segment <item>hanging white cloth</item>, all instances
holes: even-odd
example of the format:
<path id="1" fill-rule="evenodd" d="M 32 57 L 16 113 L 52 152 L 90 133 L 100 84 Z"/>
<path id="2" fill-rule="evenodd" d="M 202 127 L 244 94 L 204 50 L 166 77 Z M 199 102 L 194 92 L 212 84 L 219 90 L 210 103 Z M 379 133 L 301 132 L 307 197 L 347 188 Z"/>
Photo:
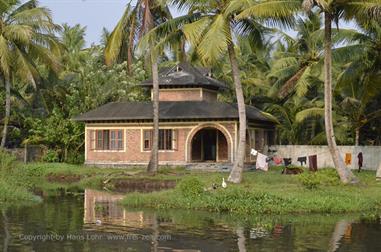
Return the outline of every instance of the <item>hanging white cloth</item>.
<path id="1" fill-rule="evenodd" d="M 268 165 L 267 160 L 268 156 L 265 155 L 260 153 L 257 153 L 256 168 L 259 169 L 263 170 L 264 171 L 268 171 Z"/>
<path id="2" fill-rule="evenodd" d="M 251 150 L 250 154 L 254 156 L 256 156 L 258 153 L 259 152 L 254 149 L 251 149 Z"/>

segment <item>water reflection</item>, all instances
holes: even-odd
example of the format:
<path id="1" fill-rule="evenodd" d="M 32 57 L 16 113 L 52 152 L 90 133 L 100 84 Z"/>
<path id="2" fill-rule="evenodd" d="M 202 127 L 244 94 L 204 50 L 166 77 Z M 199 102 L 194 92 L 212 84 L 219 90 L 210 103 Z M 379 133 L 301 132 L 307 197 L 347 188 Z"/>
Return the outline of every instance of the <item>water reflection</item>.
<path id="1" fill-rule="evenodd" d="M 0 245 L 3 251 L 119 251 L 161 251 L 166 252 L 195 251 L 237 251 L 241 252 L 254 251 L 356 251 L 381 251 L 381 227 L 379 219 L 363 220 L 349 216 L 312 215 L 306 216 L 241 216 L 191 211 L 159 211 L 126 209 L 117 203 L 125 195 L 119 194 L 111 194 L 101 191 L 85 190 L 84 196 L 47 197 L 42 204 L 30 207 L 18 208 L 3 212 L 0 224 Z M 26 235 L 39 235 L 41 234 L 53 234 L 63 236 L 62 240 L 34 240 L 22 239 Z"/>
<path id="2" fill-rule="evenodd" d="M 351 238 L 352 234 L 351 235 L 352 227 L 352 221 L 344 220 L 340 220 L 340 221 L 336 223 L 335 228 L 333 232 L 328 251 L 330 252 L 334 252 L 338 250 L 341 244 L 341 241 L 344 237 L 346 241 L 351 242 Z"/>
<path id="3" fill-rule="evenodd" d="M 118 200 L 119 202 L 125 196 L 121 194 L 113 194 L 106 192 L 86 189 L 84 199 L 84 224 L 87 224 L 89 226 L 99 226 L 99 221 L 103 225 L 107 225 L 128 226 L 137 228 L 141 228 L 151 226 L 153 222 L 153 216 L 146 214 L 142 211 L 128 211 L 123 207 L 118 204 Z"/>

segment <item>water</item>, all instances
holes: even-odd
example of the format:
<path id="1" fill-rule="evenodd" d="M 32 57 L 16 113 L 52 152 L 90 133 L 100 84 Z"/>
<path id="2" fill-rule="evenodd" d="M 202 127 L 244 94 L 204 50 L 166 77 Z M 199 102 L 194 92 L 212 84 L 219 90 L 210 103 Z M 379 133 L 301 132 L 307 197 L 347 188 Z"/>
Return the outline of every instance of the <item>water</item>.
<path id="1" fill-rule="evenodd" d="M 7 210 L 3 212 L 0 227 L 1 246 L 3 251 L 166 251 L 182 252 L 209 251 L 345 251 L 381 251 L 381 225 L 380 218 L 363 219 L 352 216 L 321 216 L 317 215 L 303 216 L 237 216 L 188 211 L 168 211 L 134 210 L 124 208 L 116 203 L 123 195 L 112 194 L 91 190 L 87 190 L 81 195 L 45 197 L 44 202 L 38 205 Z"/>

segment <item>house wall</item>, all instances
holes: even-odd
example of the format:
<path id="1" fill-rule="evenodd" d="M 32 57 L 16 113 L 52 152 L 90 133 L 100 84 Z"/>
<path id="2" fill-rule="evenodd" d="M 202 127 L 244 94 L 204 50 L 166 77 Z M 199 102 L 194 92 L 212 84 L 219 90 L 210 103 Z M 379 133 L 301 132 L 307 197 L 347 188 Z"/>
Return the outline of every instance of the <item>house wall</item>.
<path id="1" fill-rule="evenodd" d="M 87 124 L 85 141 L 86 145 L 85 158 L 86 159 L 85 163 L 91 165 L 146 165 L 150 158 L 150 151 L 143 151 L 143 129 L 153 129 L 149 124 Z M 236 122 L 202 122 L 180 123 L 161 123 L 161 129 L 176 129 L 178 133 L 177 146 L 177 150 L 159 151 L 159 162 L 163 165 L 183 165 L 191 161 L 190 149 L 192 137 L 196 134 L 198 130 L 208 127 L 213 127 L 222 131 L 228 142 L 229 148 L 229 163 L 233 158 L 236 142 L 235 144 L 236 134 Z M 91 137 L 90 136 L 92 130 L 96 130 L 99 129 L 122 129 L 124 132 L 124 149 L 119 151 L 103 150 L 92 150 L 90 146 Z"/>
<path id="2" fill-rule="evenodd" d="M 211 102 L 217 100 L 217 92 L 211 90 L 207 90 L 202 88 L 178 88 L 174 89 L 160 89 L 159 96 L 159 100 L 162 101 L 207 101 Z"/>

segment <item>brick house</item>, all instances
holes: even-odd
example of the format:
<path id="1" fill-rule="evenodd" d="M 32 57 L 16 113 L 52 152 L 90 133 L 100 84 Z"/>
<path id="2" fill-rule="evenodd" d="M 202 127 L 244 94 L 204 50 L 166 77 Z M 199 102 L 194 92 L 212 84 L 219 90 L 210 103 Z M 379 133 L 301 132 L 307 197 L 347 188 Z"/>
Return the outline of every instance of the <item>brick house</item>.
<path id="1" fill-rule="evenodd" d="M 162 69 L 159 74 L 160 102 L 159 159 L 160 165 L 197 165 L 201 163 L 229 165 L 233 162 L 238 140 L 238 110 L 236 104 L 225 103 L 216 101 L 218 92 L 227 88 L 225 84 L 212 78 L 208 69 L 192 67 L 188 64 L 182 63 L 174 67 Z M 85 164 L 92 165 L 114 166 L 145 165 L 149 162 L 152 140 L 152 102 L 112 102 L 74 118 L 85 123 Z M 266 147 L 274 142 L 276 124 L 273 119 L 253 106 L 246 106 L 248 123 L 247 140 L 247 151 L 246 162 L 251 164 L 253 160 L 249 153 L 251 147 L 266 152 Z M 142 82 L 143 87 L 152 88 L 152 79 Z"/>

